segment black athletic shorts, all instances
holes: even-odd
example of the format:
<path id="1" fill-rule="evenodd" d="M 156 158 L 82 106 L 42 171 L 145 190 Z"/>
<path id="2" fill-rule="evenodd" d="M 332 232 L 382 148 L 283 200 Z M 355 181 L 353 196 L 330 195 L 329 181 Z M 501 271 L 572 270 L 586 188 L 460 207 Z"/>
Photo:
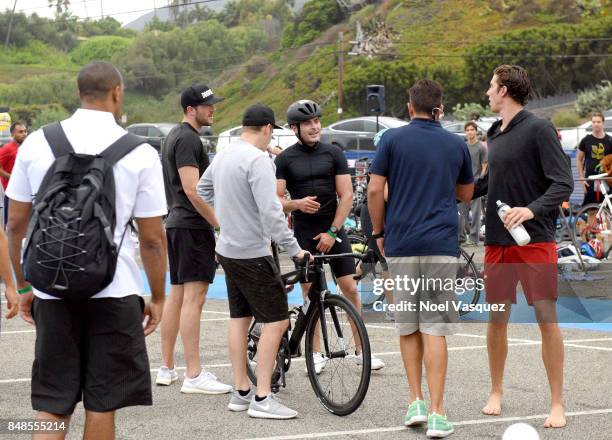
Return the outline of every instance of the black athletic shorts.
<path id="1" fill-rule="evenodd" d="M 181 285 L 185 283 L 199 281 L 213 283 L 216 271 L 215 252 L 215 240 L 214 231 L 210 229 L 169 228 L 166 231 L 168 246 L 168 252 L 170 279 L 171 284 L 176 285 Z"/>
<path id="2" fill-rule="evenodd" d="M 333 220 L 328 218 L 319 219 L 314 216 L 306 221 L 294 221 L 294 234 L 301 248 L 313 254 L 321 253 L 315 249 L 319 242 L 313 238 L 321 233 L 325 233 L 330 227 Z M 330 259 L 330 266 L 336 278 L 355 274 L 355 260 L 351 257 Z M 337 236 L 343 241 L 340 243 L 336 242 L 328 254 L 351 253 L 352 249 L 347 236 L 343 228 L 339 230 Z"/>
<path id="3" fill-rule="evenodd" d="M 34 299 L 32 312 L 36 325 L 35 357 L 32 369 L 31 398 L 33 410 L 60 415 L 71 415 L 77 403 L 82 400 L 86 410 L 97 412 L 110 412 L 127 406 L 152 405 L 151 380 L 149 363 L 142 324 L 144 303 L 139 295 L 132 295 L 122 298 L 100 298 L 80 302 Z"/>
<path id="4" fill-rule="evenodd" d="M 267 323 L 282 321 L 289 318 L 287 296 L 281 278 L 279 270 L 271 256 L 247 259 L 238 259 L 228 258 L 218 255 L 219 261 L 224 270 L 227 289 L 230 314 L 230 318 L 243 318 L 253 316 L 258 322 Z"/>

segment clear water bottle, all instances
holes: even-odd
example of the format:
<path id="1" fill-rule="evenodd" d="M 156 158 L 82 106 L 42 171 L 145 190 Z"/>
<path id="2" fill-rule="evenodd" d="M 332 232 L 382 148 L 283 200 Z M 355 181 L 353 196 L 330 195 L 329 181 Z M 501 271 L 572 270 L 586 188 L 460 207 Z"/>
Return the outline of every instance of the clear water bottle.
<path id="1" fill-rule="evenodd" d="M 510 233 L 515 241 L 519 246 L 523 246 L 528 244 L 531 239 L 529 234 L 526 230 L 524 226 L 521 224 L 509 230 Z M 506 214 L 511 208 L 506 204 L 498 200 L 496 202 L 498 215 L 503 222 Z"/>

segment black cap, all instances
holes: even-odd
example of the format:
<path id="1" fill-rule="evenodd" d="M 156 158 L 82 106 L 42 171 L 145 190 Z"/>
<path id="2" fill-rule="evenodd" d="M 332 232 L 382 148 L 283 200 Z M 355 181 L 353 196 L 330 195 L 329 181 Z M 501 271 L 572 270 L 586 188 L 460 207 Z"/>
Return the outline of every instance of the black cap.
<path id="1" fill-rule="evenodd" d="M 198 105 L 212 105 L 223 100 L 224 98 L 215 96 L 212 90 L 208 86 L 200 84 L 195 84 L 184 90 L 181 95 L 181 105 L 184 110 L 189 106 L 194 107 Z"/>
<path id="2" fill-rule="evenodd" d="M 283 128 L 275 123 L 275 116 L 273 110 L 269 107 L 263 104 L 259 103 L 249 107 L 244 113 L 242 126 L 264 126 L 270 124 L 275 128 L 281 129 Z"/>

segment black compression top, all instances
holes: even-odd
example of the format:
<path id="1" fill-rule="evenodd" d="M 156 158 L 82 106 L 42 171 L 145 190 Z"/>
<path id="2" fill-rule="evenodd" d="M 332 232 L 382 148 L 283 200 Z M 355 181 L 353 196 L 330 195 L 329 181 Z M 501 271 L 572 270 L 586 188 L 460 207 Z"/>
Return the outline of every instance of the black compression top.
<path id="1" fill-rule="evenodd" d="M 316 201 L 321 205 L 318 212 L 314 214 L 306 214 L 298 210 L 293 213 L 296 221 L 305 220 L 314 216 L 319 217 L 334 217 L 337 206 L 337 201 L 335 177 L 339 175 L 349 174 L 348 164 L 345 156 L 341 149 L 334 145 L 319 143 L 312 147 L 305 146 L 300 143 L 296 143 L 279 154 L 275 161 L 277 179 L 285 180 L 292 199 L 296 200 L 309 196 L 317 196 Z"/>

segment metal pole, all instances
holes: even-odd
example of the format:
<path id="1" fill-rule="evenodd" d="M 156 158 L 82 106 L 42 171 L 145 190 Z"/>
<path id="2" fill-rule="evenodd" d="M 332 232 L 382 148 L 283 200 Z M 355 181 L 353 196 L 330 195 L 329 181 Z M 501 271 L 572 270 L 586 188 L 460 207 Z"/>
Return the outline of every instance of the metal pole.
<path id="1" fill-rule="evenodd" d="M 7 31 L 5 42 L 5 50 L 8 50 L 10 35 L 12 27 L 13 20 L 17 3 L 18 0 L 15 0 L 14 3 Z"/>
<path id="2" fill-rule="evenodd" d="M 344 67 L 344 63 L 343 32 L 339 32 L 339 42 L 338 65 L 338 112 L 339 118 L 343 111 L 343 104 L 344 98 L 343 85 Z"/>

